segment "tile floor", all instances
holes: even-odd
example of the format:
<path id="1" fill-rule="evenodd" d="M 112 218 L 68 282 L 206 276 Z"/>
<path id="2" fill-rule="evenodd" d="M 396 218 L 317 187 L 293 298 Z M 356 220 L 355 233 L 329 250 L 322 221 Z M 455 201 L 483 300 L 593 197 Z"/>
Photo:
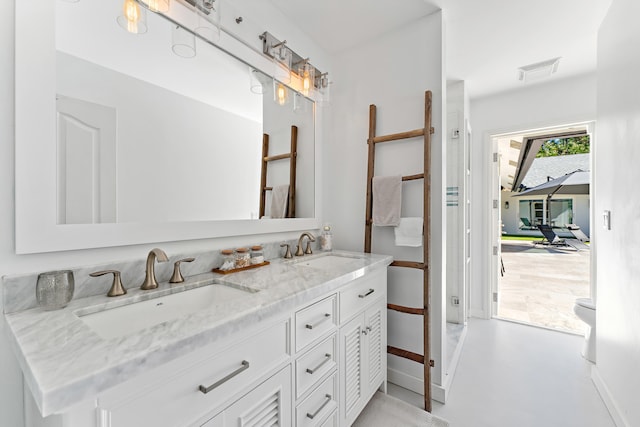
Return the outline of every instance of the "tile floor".
<path id="1" fill-rule="evenodd" d="M 515 241 L 502 241 L 502 256 L 505 272 L 499 283 L 499 296 L 498 317 L 579 334 L 584 334 L 585 324 L 577 318 L 573 312 L 574 300 L 579 297 L 589 297 L 590 251 L 586 249 L 580 250 L 550 248 L 539 245 L 534 247 L 531 242 Z"/>
<path id="2" fill-rule="evenodd" d="M 445 405 L 434 401 L 433 414 L 449 420 L 451 427 L 616 427 L 590 378 L 591 364 L 579 356 L 583 338 L 574 335 L 498 320 L 470 319 L 466 338 L 456 373 Z M 389 384 L 389 393 L 418 407 L 422 406 L 422 396 L 394 385 Z"/>

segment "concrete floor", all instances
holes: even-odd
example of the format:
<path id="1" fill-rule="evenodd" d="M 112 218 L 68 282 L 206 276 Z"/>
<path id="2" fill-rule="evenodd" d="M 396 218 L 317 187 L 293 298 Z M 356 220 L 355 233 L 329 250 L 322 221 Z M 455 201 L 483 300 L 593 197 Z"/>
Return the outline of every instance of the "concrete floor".
<path id="1" fill-rule="evenodd" d="M 499 278 L 499 294 L 498 317 L 573 333 L 584 334 L 585 324 L 572 313 L 576 297 L 590 297 L 590 249 L 579 250 L 551 248 L 540 245 L 534 246 L 531 242 L 521 241 L 502 241 L 502 258 L 505 269 L 504 276 Z"/>

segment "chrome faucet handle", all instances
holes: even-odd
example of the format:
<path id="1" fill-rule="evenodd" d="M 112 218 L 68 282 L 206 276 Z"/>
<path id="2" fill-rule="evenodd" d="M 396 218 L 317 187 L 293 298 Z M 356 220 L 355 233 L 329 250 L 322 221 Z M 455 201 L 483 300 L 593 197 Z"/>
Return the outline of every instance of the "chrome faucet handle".
<path id="1" fill-rule="evenodd" d="M 183 262 L 191 262 L 195 260 L 195 258 L 191 257 L 187 258 L 181 259 L 174 263 L 174 268 L 172 276 L 170 280 L 169 279 L 169 283 L 180 283 L 184 282 L 184 278 L 180 270 L 180 264 Z"/>
<path id="2" fill-rule="evenodd" d="M 286 245 L 286 251 L 284 257 L 286 259 L 294 258 L 293 257 L 290 249 L 290 245 L 286 243 L 283 243 L 279 246 L 281 247 L 285 247 Z"/>
<path id="3" fill-rule="evenodd" d="M 112 285 L 110 289 L 107 294 L 108 297 L 112 297 L 119 296 L 123 295 L 127 293 L 126 289 L 122 286 L 120 271 L 114 270 L 106 270 L 100 271 L 90 273 L 90 277 L 96 277 L 111 273 L 113 273 L 113 280 Z"/>
<path id="4" fill-rule="evenodd" d="M 311 242 L 310 239 L 307 243 L 306 248 L 304 253 L 307 254 L 311 254 L 313 253 L 311 247 Z"/>

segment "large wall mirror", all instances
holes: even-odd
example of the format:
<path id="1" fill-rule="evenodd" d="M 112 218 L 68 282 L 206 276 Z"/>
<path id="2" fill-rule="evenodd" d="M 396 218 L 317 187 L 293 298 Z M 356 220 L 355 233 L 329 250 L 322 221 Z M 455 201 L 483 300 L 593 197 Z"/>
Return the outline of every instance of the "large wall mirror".
<path id="1" fill-rule="evenodd" d="M 117 25 L 116 17 L 121 0 L 70 2 L 38 0 L 32 5 L 16 6 L 16 249 L 19 254 L 162 241 L 286 231 L 315 227 L 315 110 L 313 101 L 288 88 L 287 102 L 274 101 L 273 80 L 263 73 L 203 40 L 195 38 L 195 55 L 187 58 L 175 54 L 172 47 L 176 25 L 159 15 L 147 13 L 147 33 L 140 35 L 129 34 Z M 268 190 L 260 213 L 262 162 L 264 136 L 269 140 L 268 156 L 288 153 L 295 136 L 297 149 L 295 182 L 291 182 L 290 159 L 270 162 L 266 173 L 269 189 L 292 185 L 295 199 L 285 199 L 296 208 L 281 212 Z M 287 218 L 286 212 L 295 212 L 295 218 Z"/>

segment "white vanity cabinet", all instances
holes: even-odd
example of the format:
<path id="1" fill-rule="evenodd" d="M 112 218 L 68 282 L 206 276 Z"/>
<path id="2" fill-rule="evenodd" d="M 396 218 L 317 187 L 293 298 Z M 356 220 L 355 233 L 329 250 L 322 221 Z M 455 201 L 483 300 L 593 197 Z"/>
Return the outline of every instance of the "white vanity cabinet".
<path id="1" fill-rule="evenodd" d="M 262 427 L 269 426 L 290 427 L 349 427 L 378 388 L 386 388 L 386 268 L 375 268 L 355 279 L 324 293 L 315 292 L 315 297 L 294 309 L 259 317 L 236 330 L 232 329 L 214 343 L 194 349 L 191 344 L 185 345 L 183 355 L 166 363 L 143 370 L 139 367 L 130 380 L 110 388 L 71 407 L 59 417 L 53 417 L 26 426 L 79 427 L 136 427 L 143 426 L 166 427 Z M 143 364 L 156 355 L 151 352 L 139 363 Z M 182 349 L 172 349 L 180 354 Z"/>
<path id="2" fill-rule="evenodd" d="M 340 355 L 339 359 L 340 373 L 340 426 L 350 426 L 378 388 L 386 386 L 386 270 L 359 279 L 340 292 L 340 313 L 345 322 L 341 322 L 339 333 Z"/>

